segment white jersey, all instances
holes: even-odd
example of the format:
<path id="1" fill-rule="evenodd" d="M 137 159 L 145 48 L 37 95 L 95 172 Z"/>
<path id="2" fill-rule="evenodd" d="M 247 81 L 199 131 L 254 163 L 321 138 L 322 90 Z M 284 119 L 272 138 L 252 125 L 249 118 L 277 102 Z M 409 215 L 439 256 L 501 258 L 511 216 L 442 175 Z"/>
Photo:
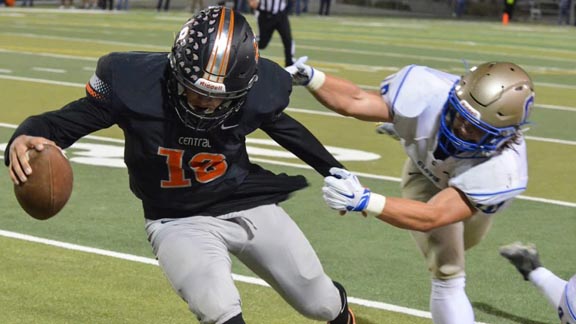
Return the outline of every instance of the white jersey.
<path id="1" fill-rule="evenodd" d="M 449 157 L 443 160 L 435 158 L 433 154 L 437 147 L 441 113 L 447 101 L 449 92 L 454 83 L 459 80 L 458 76 L 422 66 L 410 65 L 385 79 L 381 85 L 381 95 L 392 111 L 394 127 L 407 154 L 423 173 L 439 188 L 454 187 L 463 192 L 475 207 L 485 213 L 494 213 L 510 200 L 525 190 L 528 183 L 526 149 L 524 139 L 499 153 L 488 158 L 464 159 Z"/>
<path id="2" fill-rule="evenodd" d="M 576 275 L 574 275 L 567 283 L 564 288 L 558 309 L 558 314 L 561 320 L 561 324 L 576 324 Z"/>

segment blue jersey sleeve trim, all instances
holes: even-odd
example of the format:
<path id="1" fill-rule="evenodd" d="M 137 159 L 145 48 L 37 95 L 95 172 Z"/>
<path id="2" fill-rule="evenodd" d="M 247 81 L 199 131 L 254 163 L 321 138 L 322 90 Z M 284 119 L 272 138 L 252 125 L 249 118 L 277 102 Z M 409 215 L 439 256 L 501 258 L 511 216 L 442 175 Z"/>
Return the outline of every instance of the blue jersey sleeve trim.
<path id="1" fill-rule="evenodd" d="M 392 107 L 395 107 L 395 103 L 397 99 L 405 81 L 408 75 L 415 66 L 416 68 L 416 65 L 411 65 L 408 70 L 404 75 L 401 81 L 395 96 L 392 105 Z"/>
<path id="2" fill-rule="evenodd" d="M 489 196 L 507 193 L 517 191 L 521 191 L 526 190 L 526 187 L 519 187 L 521 188 L 517 188 L 509 190 L 497 192 L 489 193 L 466 193 L 467 195 L 472 196 Z"/>

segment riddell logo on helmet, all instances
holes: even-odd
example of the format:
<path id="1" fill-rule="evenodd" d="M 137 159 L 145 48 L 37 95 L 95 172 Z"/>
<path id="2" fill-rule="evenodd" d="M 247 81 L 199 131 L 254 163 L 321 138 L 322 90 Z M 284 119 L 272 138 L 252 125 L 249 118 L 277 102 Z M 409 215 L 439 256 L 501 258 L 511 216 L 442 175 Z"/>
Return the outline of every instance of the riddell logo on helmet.
<path id="1" fill-rule="evenodd" d="M 210 92 L 224 92 L 226 91 L 225 86 L 224 84 L 214 82 L 201 78 L 194 83 L 197 87 Z"/>

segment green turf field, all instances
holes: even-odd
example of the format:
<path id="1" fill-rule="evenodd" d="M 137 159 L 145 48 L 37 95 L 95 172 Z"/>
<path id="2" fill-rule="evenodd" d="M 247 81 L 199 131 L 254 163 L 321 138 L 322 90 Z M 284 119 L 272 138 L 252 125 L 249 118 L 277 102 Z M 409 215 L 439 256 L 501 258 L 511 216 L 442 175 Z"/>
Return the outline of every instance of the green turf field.
<path id="1" fill-rule="evenodd" d="M 495 324 L 540 324 L 557 322 L 554 312 L 532 286 L 522 280 L 513 267 L 498 255 L 498 246 L 518 240 L 535 242 L 541 251 L 543 264 L 566 279 L 576 271 L 575 243 L 576 225 L 576 200 L 573 195 L 576 181 L 576 103 L 576 34 L 573 28 L 513 23 L 505 27 L 496 22 L 475 22 L 386 18 L 363 18 L 299 16 L 291 18 L 298 56 L 308 55 L 313 66 L 353 80 L 368 88 L 376 88 L 382 78 L 407 64 L 423 64 L 461 74 L 466 66 L 489 60 L 510 60 L 524 67 L 532 75 L 536 86 L 536 105 L 528 141 L 530 177 L 529 189 L 510 208 L 497 216 L 488 237 L 467 255 L 467 290 L 479 322 Z M 14 197 L 6 168 L 0 170 L 0 323 L 195 323 L 193 317 L 171 288 L 154 262 L 144 233 L 141 206 L 128 189 L 126 168 L 95 166 L 90 154 L 96 154 L 95 148 L 104 148 L 121 167 L 121 132 L 115 128 L 99 132 L 66 152 L 73 162 L 75 187 L 71 200 L 58 216 L 46 222 L 33 220 L 20 209 Z M 29 115 L 56 108 L 83 95 L 83 86 L 92 74 L 98 57 L 112 51 L 167 51 L 178 28 L 187 19 L 186 13 L 159 14 L 141 11 L 111 14 L 75 11 L 0 9 L 0 153 L 16 125 Z M 347 286 L 359 324 L 427 323 L 429 280 L 424 263 L 408 233 L 370 218 L 338 216 L 325 207 L 320 192 L 322 178 L 295 159 L 265 153 L 279 149 L 268 145 L 262 132 L 252 135 L 250 147 L 262 149 L 252 158 L 273 171 L 305 175 L 312 185 L 282 205 L 303 229 L 318 252 L 327 273 Z M 374 133 L 374 125 L 328 114 L 304 89 L 295 89 L 288 112 L 308 126 L 351 170 L 362 173 L 361 182 L 375 190 L 390 195 L 399 194 L 397 178 L 405 156 L 397 141 Z M 247 321 L 257 324 L 314 323 L 298 315 L 268 287 L 239 281 Z M 149 264 L 21 240 L 12 232 L 36 237 L 143 257 Z M 282 63 L 282 46 L 276 34 L 272 44 L 260 54 Z M 235 261 L 234 274 L 253 276 L 244 266 Z M 384 310 L 394 306 L 405 307 L 395 311 Z M 380 157 L 372 160 L 363 159 L 376 154 Z"/>

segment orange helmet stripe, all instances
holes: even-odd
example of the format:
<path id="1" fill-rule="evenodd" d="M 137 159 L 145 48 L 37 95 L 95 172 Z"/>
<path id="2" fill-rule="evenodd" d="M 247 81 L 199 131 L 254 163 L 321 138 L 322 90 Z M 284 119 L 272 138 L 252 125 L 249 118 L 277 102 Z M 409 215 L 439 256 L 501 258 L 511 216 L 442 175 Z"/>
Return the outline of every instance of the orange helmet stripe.
<path id="1" fill-rule="evenodd" d="M 230 51 L 234 28 L 234 12 L 231 10 L 226 8 L 222 8 L 222 12 L 220 16 L 216 33 L 217 33 L 210 57 L 206 68 L 207 72 L 204 77 L 206 79 L 214 82 L 223 83 L 230 56 Z M 228 17 L 229 15 L 229 19 L 225 19 Z"/>
<path id="2" fill-rule="evenodd" d="M 220 71 L 219 70 L 219 75 L 226 75 L 227 67 L 229 62 L 230 54 L 231 43 L 232 43 L 234 32 L 234 12 L 230 11 L 231 15 L 230 18 L 230 22 L 228 28 L 228 37 L 226 45 L 225 56 L 224 56 Z"/>

